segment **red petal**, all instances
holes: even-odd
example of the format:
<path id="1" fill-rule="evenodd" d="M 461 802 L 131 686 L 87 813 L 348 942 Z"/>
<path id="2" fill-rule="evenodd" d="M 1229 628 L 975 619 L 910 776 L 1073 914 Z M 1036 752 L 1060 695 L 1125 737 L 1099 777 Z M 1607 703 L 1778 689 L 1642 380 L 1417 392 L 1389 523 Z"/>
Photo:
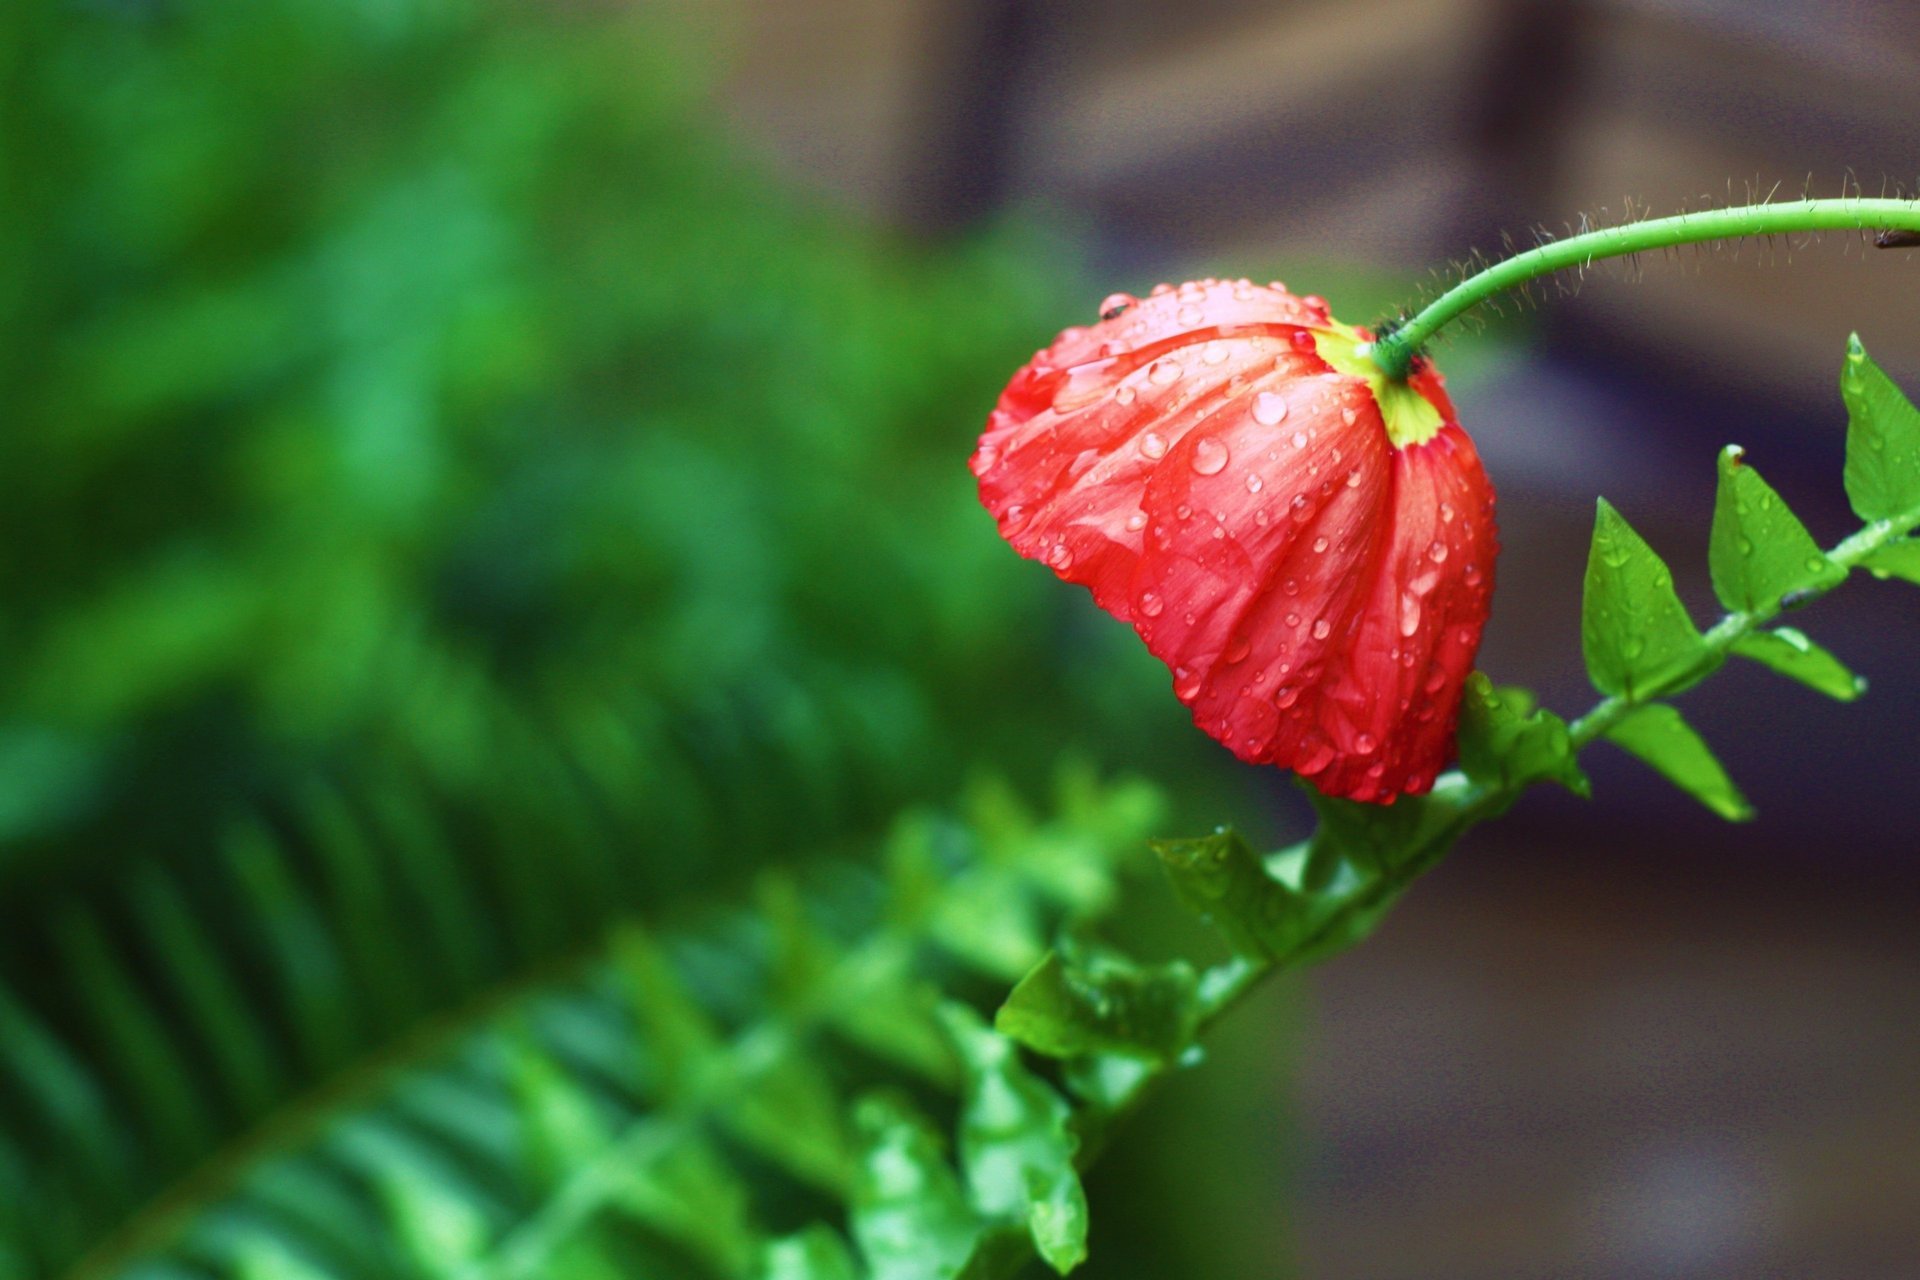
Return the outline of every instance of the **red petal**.
<path id="1" fill-rule="evenodd" d="M 1199 725 L 1246 760 L 1293 767 L 1329 794 L 1378 801 L 1428 789 L 1451 752 L 1459 700 L 1488 611 L 1496 546 L 1492 489 L 1435 373 L 1424 371 L 1412 381 L 1447 423 L 1424 443 L 1394 449 L 1368 381 L 1334 371 L 1316 352 L 1316 337 L 1334 333 L 1324 306 L 1274 288 L 1209 281 L 1155 294 L 1087 328 L 1068 330 L 1017 374 L 1001 397 L 973 459 L 983 501 L 1015 550 L 1090 588 L 1098 604 L 1134 627 L 1174 674 L 1174 688 Z"/>

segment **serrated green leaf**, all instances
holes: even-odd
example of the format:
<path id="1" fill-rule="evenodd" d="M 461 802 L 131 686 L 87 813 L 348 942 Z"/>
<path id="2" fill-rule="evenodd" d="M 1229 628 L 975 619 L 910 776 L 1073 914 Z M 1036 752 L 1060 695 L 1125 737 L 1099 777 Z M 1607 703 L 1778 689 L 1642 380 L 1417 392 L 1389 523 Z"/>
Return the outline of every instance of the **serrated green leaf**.
<path id="1" fill-rule="evenodd" d="M 1600 499 L 1585 578 L 1582 620 L 1583 651 L 1592 684 L 1604 694 L 1636 696 L 1677 689 L 1707 673 L 1717 663 L 1674 591 L 1671 574 L 1662 560 L 1605 499 Z"/>
<path id="2" fill-rule="evenodd" d="M 856 1265 L 845 1243 L 837 1233 L 823 1225 L 816 1224 L 799 1233 L 770 1242 L 766 1248 L 760 1273 L 761 1280 L 861 1280 Z"/>
<path id="3" fill-rule="evenodd" d="M 1458 745 L 1461 768 L 1475 782 L 1515 791 L 1537 780 L 1555 780 L 1583 797 L 1590 795 L 1590 784 L 1579 766 L 1566 723 L 1552 711 L 1537 708 L 1533 694 L 1519 687 L 1495 687 L 1487 676 L 1477 671 L 1468 678 L 1461 705 Z"/>
<path id="4" fill-rule="evenodd" d="M 856 1112 L 856 1125 L 866 1142 L 856 1183 L 851 1215 L 851 1229 L 873 1280 L 951 1280 L 967 1275 L 987 1233 L 987 1225 L 968 1204 L 957 1175 L 944 1156 L 938 1138 L 926 1122 L 889 1097 L 871 1097 L 863 1100 Z"/>
<path id="5" fill-rule="evenodd" d="M 1782 627 L 1773 630 L 1751 633 L 1733 643 L 1732 651 L 1840 701 L 1853 701 L 1866 689 L 1866 681 L 1853 673 L 1833 655 L 1794 628 Z"/>
<path id="6" fill-rule="evenodd" d="M 1070 1128 L 1072 1113 L 1063 1098 L 1021 1063 L 1013 1041 L 987 1028 L 970 1008 L 952 1003 L 942 1007 L 943 1018 L 969 1075 L 960 1126 L 960 1151 L 974 1205 L 984 1214 L 1024 1224 L 1040 1257 L 1063 1276 L 1086 1259 L 1088 1204 L 1074 1162 L 1079 1140 Z"/>
<path id="7" fill-rule="evenodd" d="M 1198 1021 L 1197 979 L 1192 967 L 1181 960 L 1154 966 L 1136 965 L 1115 955 L 1091 952 L 1079 954 L 1071 964 L 1057 952 L 1050 952 L 1013 990 L 996 1015 L 995 1028 L 1034 1051 L 1054 1058 L 1111 1052 L 1163 1062 L 1175 1059 L 1191 1045 Z"/>
<path id="8" fill-rule="evenodd" d="M 744 1088 L 721 1113 L 720 1120 L 735 1137 L 807 1183 L 836 1194 L 843 1193 L 852 1178 L 853 1157 L 839 1099 L 826 1073 L 811 1058 L 780 1054 L 761 1064 L 750 1064 Z"/>
<path id="9" fill-rule="evenodd" d="M 1607 738 L 1640 759 L 1719 815 L 1731 821 L 1745 821 L 1754 815 L 1750 805 L 1705 743 L 1674 708 L 1666 704 L 1652 704 L 1636 708 L 1605 733 Z"/>
<path id="10" fill-rule="evenodd" d="M 1718 463 L 1718 483 L 1709 548 L 1709 564 L 1716 597 L 1728 610 L 1771 611 L 1789 593 L 1824 591 L 1845 579 L 1846 569 L 1829 559 L 1784 501 L 1743 459 L 1743 450 L 1731 444 L 1722 450 Z"/>
<path id="11" fill-rule="evenodd" d="M 1861 563 L 1878 579 L 1897 578 L 1920 584 L 1920 539 L 1904 538 L 1886 543 L 1869 553 Z"/>
<path id="12" fill-rule="evenodd" d="M 1920 507 L 1920 411 L 1871 359 L 1856 334 L 1850 336 L 1840 385 L 1849 415 L 1844 480 L 1854 512 L 1866 521 L 1891 519 Z"/>
<path id="13" fill-rule="evenodd" d="M 719 1055 L 721 1040 L 709 1017 L 690 996 L 680 978 L 652 938 L 638 926 L 623 927 L 613 938 L 612 954 L 632 1003 L 641 1032 L 640 1040 L 657 1073 L 656 1086 L 668 1100 L 684 1097 L 696 1087 L 703 1069 Z"/>

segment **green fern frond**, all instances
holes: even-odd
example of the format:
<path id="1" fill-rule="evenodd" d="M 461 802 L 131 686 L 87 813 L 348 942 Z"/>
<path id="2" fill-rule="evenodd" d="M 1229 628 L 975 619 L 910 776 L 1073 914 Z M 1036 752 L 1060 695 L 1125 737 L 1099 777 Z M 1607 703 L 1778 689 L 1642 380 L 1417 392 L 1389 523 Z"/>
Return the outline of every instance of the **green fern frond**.
<path id="1" fill-rule="evenodd" d="M 1059 1264 L 1076 1261 L 1085 1230 L 1065 1101 L 1026 1069 L 982 1017 L 1012 967 L 1030 967 L 1065 921 L 1084 921 L 1112 907 L 1120 856 L 1137 850 L 1158 814 L 1158 798 L 1140 785 L 1095 786 L 1084 772 L 1066 773 L 1055 818 L 1036 822 L 998 785 L 974 787 L 961 818 L 915 813 L 897 821 L 880 858 L 763 874 L 751 905 L 718 910 L 695 929 L 656 934 L 631 921 L 617 925 L 547 977 L 498 991 L 343 1070 L 207 1155 L 65 1274 L 73 1276 L 448 1276 L 464 1280 L 613 1275 L 724 1277 L 821 1273 L 845 1252 L 822 1232 L 848 1231 L 874 1276 L 919 1274 L 925 1250 L 894 1246 L 936 1207 L 953 1256 L 1038 1247 Z M 0 1049 L 10 1077 L 72 1087 L 95 1076 L 70 1059 L 32 1076 L 32 1053 L 58 1054 L 60 1042 L 43 1030 Z M 98 1107 L 134 1111 L 147 1095 L 110 1078 L 65 1102 L 79 1136 Z M 244 1077 L 259 1066 L 249 1058 L 181 1077 L 179 1088 Z M 20 1245 L 46 1268 L 73 1239 L 29 1236 Z M 958 1123 L 965 1176 L 954 1171 L 936 1134 Z M 177 1062 L 200 1052 L 184 1029 L 160 1046 Z M 165 1107 L 145 1127 L 165 1136 L 191 1111 Z M 941 994 L 971 986 L 987 995 L 977 1010 Z M 28 1016 L 9 1001 L 0 1007 L 10 1033 Z M 345 982 L 344 948 L 330 952 L 332 974 Z M 97 1162 L 73 1163 L 71 1186 Z M 947 1192 L 923 1196 L 929 1178 Z"/>

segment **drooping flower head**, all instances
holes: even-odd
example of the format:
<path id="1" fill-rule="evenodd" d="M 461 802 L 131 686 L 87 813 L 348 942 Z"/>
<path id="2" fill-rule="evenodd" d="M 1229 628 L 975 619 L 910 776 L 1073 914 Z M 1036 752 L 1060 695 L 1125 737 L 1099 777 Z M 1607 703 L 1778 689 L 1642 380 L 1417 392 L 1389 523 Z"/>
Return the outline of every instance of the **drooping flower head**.
<path id="1" fill-rule="evenodd" d="M 1328 794 L 1378 802 L 1428 790 L 1451 754 L 1460 698 L 1489 610 L 1496 545 L 1493 490 L 1435 371 L 1422 360 L 1404 384 L 1385 379 L 1360 349 L 1368 333 L 1333 321 L 1323 300 L 1247 283 L 1207 280 L 1106 300 L 1095 325 L 1068 329 L 1015 375 L 1002 394 L 971 461 L 983 502 L 1014 549 L 1091 590 L 1098 605 L 1132 626 L 1173 673 L 1174 691 L 1201 727 L 1245 761 L 1290 767 Z"/>

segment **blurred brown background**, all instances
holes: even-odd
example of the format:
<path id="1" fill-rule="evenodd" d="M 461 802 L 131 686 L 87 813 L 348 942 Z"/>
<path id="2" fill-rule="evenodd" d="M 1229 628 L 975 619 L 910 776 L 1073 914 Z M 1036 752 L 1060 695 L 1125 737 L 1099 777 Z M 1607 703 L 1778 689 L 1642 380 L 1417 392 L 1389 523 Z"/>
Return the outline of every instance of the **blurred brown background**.
<path id="1" fill-rule="evenodd" d="M 1343 1278 L 1920 1277 L 1920 1036 L 1911 764 L 1920 721 L 1920 600 L 1864 581 L 1818 610 L 1812 628 L 1874 682 L 1866 701 L 1842 708 L 1756 671 L 1729 671 L 1684 704 L 1762 809 L 1753 826 L 1728 829 L 1627 762 L 1595 753 L 1596 804 L 1542 794 L 1461 850 L 1369 946 L 1314 975 L 1305 998 L 1305 1061 L 1268 1066 L 1270 1097 L 1214 1103 L 1182 1131 L 1198 1163 L 1234 1148 L 1245 1184 L 1195 1205 L 1196 1235 L 1221 1222 L 1205 1273 Z M 883 221 L 936 236 L 1014 211 L 1067 227 L 1102 283 L 1129 290 L 1206 271 L 1259 275 L 1282 266 L 1295 287 L 1326 292 L 1356 270 L 1398 278 L 1410 298 L 1436 265 L 1574 223 L 1779 195 L 1915 190 L 1920 159 L 1920 12 L 1905 4 L 1659 0 L 1402 0 L 1277 4 L 1238 0 L 683 0 L 732 68 L 719 108 L 793 180 Z M 1850 527 L 1837 481 L 1844 421 L 1834 379 L 1851 328 L 1909 388 L 1920 378 L 1920 259 L 1833 235 L 1816 244 L 1748 244 L 1596 271 L 1567 299 L 1555 287 L 1500 341 L 1455 337 L 1456 397 L 1502 493 L 1503 583 L 1482 665 L 1570 712 L 1589 700 L 1577 653 L 1578 579 L 1595 493 L 1605 492 L 1669 558 L 1698 617 L 1713 609 L 1703 565 L 1716 448 L 1737 440 L 1825 540 Z M 1112 1174 L 1104 1194 L 1181 1196 L 1197 1178 L 1167 1163 Z M 1153 1260 L 1109 1212 L 1096 1230 L 1096 1273 Z M 1223 1072 L 1272 1062 L 1279 1024 L 1238 1031 Z"/>

